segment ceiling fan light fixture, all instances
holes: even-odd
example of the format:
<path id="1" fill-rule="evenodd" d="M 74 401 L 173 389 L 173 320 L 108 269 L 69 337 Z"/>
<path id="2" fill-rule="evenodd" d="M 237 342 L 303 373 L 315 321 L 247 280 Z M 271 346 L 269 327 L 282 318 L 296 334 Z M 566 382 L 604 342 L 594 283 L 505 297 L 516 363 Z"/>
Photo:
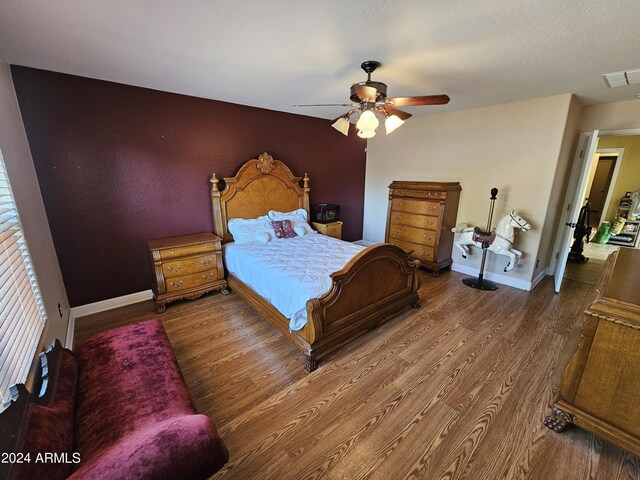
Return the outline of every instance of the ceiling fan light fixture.
<path id="1" fill-rule="evenodd" d="M 356 124 L 356 128 L 361 131 L 374 131 L 375 135 L 375 129 L 379 126 L 379 121 L 375 115 L 371 110 L 366 110 L 362 112 Z M 371 138 L 369 137 L 362 137 L 365 138 Z"/>
<path id="2" fill-rule="evenodd" d="M 347 117 L 341 117 L 335 121 L 332 125 L 333 129 L 334 128 L 341 133 L 346 136 L 348 136 L 348 133 L 350 124 Z"/>
<path id="3" fill-rule="evenodd" d="M 386 133 L 387 135 L 391 133 L 404 124 L 405 122 L 397 116 L 395 115 L 390 115 L 385 118 L 385 127 Z"/>
<path id="4" fill-rule="evenodd" d="M 359 138 L 364 138 L 366 139 L 371 138 L 376 135 L 376 134 L 375 130 L 358 130 L 357 134 Z"/>

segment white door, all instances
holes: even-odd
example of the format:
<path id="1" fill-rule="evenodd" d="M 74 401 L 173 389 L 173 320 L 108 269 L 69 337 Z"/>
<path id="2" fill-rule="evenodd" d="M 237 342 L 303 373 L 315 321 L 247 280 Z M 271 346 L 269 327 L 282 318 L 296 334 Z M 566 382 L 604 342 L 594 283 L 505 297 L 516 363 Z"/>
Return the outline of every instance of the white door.
<path id="1" fill-rule="evenodd" d="M 574 160 L 564 201 L 564 211 L 558 231 L 557 241 L 554 251 L 558 252 L 554 271 L 555 293 L 560 291 L 567 260 L 573 237 L 573 233 L 584 198 L 589 171 L 589 167 L 596 151 L 599 130 L 593 132 L 581 134 L 578 146 Z"/>

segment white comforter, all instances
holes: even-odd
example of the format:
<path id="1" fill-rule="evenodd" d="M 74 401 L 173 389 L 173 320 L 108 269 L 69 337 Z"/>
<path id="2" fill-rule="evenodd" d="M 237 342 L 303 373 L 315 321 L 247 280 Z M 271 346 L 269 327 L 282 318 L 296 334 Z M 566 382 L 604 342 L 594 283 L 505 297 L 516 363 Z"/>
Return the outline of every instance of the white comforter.
<path id="1" fill-rule="evenodd" d="M 321 297 L 331 288 L 330 274 L 342 269 L 348 261 L 365 247 L 319 234 L 309 234 L 301 237 L 272 240 L 268 243 L 244 244 L 227 243 L 224 247 L 224 259 L 227 270 L 268 301 L 290 321 L 290 329 L 297 330 L 303 328 L 307 321 L 306 303 L 309 299 Z"/>

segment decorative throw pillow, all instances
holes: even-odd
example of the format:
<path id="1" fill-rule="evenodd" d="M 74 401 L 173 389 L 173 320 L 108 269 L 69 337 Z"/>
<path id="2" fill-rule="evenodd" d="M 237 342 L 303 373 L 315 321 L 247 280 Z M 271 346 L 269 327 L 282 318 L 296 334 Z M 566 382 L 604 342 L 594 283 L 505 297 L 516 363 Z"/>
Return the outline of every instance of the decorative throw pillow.
<path id="1" fill-rule="evenodd" d="M 271 209 L 268 213 L 268 217 L 273 221 L 289 220 L 293 226 L 294 230 L 298 228 L 303 229 L 302 233 L 296 230 L 296 233 L 301 236 L 311 233 L 316 233 L 307 222 L 307 211 L 301 208 L 290 212 L 279 212 Z"/>
<path id="2" fill-rule="evenodd" d="M 291 238 L 297 236 L 293 229 L 290 220 L 281 220 L 279 221 L 271 221 L 277 238 Z"/>

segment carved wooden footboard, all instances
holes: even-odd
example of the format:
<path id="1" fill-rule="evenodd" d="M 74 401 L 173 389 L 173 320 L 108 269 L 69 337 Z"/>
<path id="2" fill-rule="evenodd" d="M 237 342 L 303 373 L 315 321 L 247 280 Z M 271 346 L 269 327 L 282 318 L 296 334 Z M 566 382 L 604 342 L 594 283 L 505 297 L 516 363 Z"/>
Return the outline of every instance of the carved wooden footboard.
<path id="1" fill-rule="evenodd" d="M 352 258 L 343 269 L 331 275 L 332 283 L 330 290 L 320 298 L 312 299 L 307 302 L 308 322 L 302 330 L 294 331 L 289 330 L 289 320 L 257 293 L 233 275 L 228 275 L 228 285 L 306 354 L 305 370 L 311 371 L 315 369 L 319 357 L 338 348 L 379 325 L 410 306 L 418 307 L 419 262 L 411 260 L 405 251 L 391 244 L 379 244 L 364 249 Z M 269 210 L 290 211 L 299 208 L 309 209 L 309 177 L 295 177 L 286 165 L 264 152 L 259 158 L 245 163 L 234 177 L 224 178 L 225 188 L 221 192 L 219 188 L 219 180 L 214 174 L 211 180 L 214 232 L 226 242 L 233 240 L 227 229 L 228 220 L 235 218 L 253 218 L 266 214 Z"/>
<path id="2" fill-rule="evenodd" d="M 418 290 L 420 283 L 418 269 L 418 262 L 411 260 L 406 252 L 398 247 L 390 244 L 380 244 L 369 247 L 358 254 L 341 270 L 332 274 L 332 287 L 324 296 L 307 302 L 308 322 L 303 331 L 309 346 L 304 352 L 307 357 L 306 369 L 310 371 L 315 368 L 317 357 L 337 348 L 368 331 L 410 306 L 418 307 Z"/>

